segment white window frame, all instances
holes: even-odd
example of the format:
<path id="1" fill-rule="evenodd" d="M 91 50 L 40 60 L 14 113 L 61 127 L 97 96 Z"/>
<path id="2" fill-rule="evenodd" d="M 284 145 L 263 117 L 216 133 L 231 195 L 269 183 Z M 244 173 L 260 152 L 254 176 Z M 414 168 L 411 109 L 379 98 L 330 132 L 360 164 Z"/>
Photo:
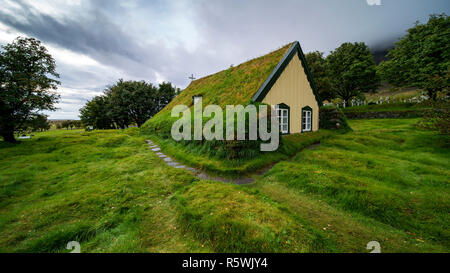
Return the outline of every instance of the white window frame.
<path id="1" fill-rule="evenodd" d="M 302 132 L 308 132 L 312 131 L 312 111 L 310 110 L 305 110 L 307 109 L 303 110 L 302 111 Z"/>
<path id="2" fill-rule="evenodd" d="M 283 134 L 288 134 L 289 132 L 289 109 L 284 108 L 280 108 L 279 105 L 276 105 L 277 117 L 279 122 L 280 128 L 280 132 Z"/>

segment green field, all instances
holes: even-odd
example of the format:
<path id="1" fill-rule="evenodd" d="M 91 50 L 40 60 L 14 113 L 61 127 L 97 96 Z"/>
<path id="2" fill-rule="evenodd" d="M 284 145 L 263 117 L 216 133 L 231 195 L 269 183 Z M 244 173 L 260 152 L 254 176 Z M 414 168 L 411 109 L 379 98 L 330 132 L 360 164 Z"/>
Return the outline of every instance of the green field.
<path id="1" fill-rule="evenodd" d="M 383 119 L 379 120 L 354 120 L 349 122 L 355 131 L 322 140 L 319 147 L 303 150 L 291 159 L 276 164 L 271 171 L 257 178 L 255 183 L 243 186 L 200 180 L 188 171 L 169 167 L 149 149 L 144 136 L 140 136 L 137 128 L 86 132 L 79 130 L 56 130 L 37 134 L 34 138 L 16 145 L 0 142 L 0 252 L 66 252 L 65 245 L 70 241 L 80 241 L 82 252 L 368 252 L 365 245 L 370 241 L 379 241 L 382 252 L 450 252 L 450 233 L 448 228 L 450 221 L 450 154 L 448 137 L 414 127 L 418 119 Z"/>

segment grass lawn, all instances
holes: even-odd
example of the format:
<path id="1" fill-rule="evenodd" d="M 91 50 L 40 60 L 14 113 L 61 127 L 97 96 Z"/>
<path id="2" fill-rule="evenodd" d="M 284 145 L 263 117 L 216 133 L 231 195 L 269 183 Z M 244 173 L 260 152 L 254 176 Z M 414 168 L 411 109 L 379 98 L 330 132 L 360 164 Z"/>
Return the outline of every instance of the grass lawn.
<path id="1" fill-rule="evenodd" d="M 313 150 L 305 149 L 294 157 L 276 164 L 271 171 L 257 178 L 255 183 L 243 186 L 200 180 L 187 171 L 169 167 L 151 151 L 136 128 L 119 131 L 110 130 L 89 132 L 60 130 L 39 133 L 33 138 L 14 146 L 0 141 L 0 252 L 64 252 L 68 241 L 80 241 L 82 252 L 346 252 L 367 252 L 366 245 L 369 241 L 380 241 L 382 252 L 450 252 L 450 239 L 448 225 L 450 221 L 450 159 L 449 138 L 413 127 L 418 119 L 385 119 L 381 120 L 353 120 L 349 122 L 355 131 L 323 139 L 320 146 Z"/>

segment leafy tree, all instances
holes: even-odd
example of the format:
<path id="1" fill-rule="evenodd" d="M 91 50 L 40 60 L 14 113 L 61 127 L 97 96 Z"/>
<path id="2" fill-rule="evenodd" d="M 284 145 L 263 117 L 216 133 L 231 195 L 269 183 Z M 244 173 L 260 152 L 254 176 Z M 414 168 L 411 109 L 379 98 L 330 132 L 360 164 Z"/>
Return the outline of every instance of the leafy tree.
<path id="1" fill-rule="evenodd" d="M 21 126 L 21 127 L 16 129 L 16 132 L 19 134 L 26 132 L 45 131 L 50 129 L 51 125 L 49 121 L 48 120 L 46 115 L 38 114 L 32 114 Z"/>
<path id="2" fill-rule="evenodd" d="M 160 84 L 159 84 L 158 88 L 157 99 L 157 106 L 153 114 L 153 115 L 157 113 L 165 107 L 174 97 L 180 93 L 180 89 L 179 88 L 175 88 L 170 82 L 164 82 Z"/>
<path id="3" fill-rule="evenodd" d="M 20 129 L 24 123 L 40 110 L 56 110 L 54 105 L 58 100 L 60 96 L 54 92 L 60 82 L 55 79 L 60 77 L 55 71 L 56 67 L 54 60 L 40 41 L 33 38 L 25 38 L 19 37 L 11 43 L 3 46 L 0 52 L 0 134 L 6 142 L 16 142 L 14 135 L 14 131 Z"/>
<path id="4" fill-rule="evenodd" d="M 416 23 L 414 27 L 408 29 L 407 34 L 398 41 L 395 46 L 387 55 L 388 60 L 381 63 L 377 69 L 382 79 L 398 87 L 402 86 L 407 87 L 416 87 L 423 88 L 431 98 L 436 99 L 436 94 L 450 85 L 449 77 L 450 57 L 450 18 L 444 14 L 438 15 L 431 15 L 427 23 L 423 24 Z"/>
<path id="5" fill-rule="evenodd" d="M 319 95 L 322 100 L 331 100 L 334 96 L 331 85 L 329 76 L 328 65 L 325 58 L 323 57 L 323 53 L 318 51 L 313 51 L 315 52 L 310 52 L 305 55 L 311 73 L 313 77 L 315 85 L 318 90 Z"/>
<path id="6" fill-rule="evenodd" d="M 80 116 L 82 123 L 88 126 L 92 126 L 96 129 L 111 129 L 115 128 L 114 123 L 110 116 L 108 114 L 108 108 L 109 104 L 106 96 L 96 96 L 91 100 L 87 102 L 85 106 L 80 109 Z"/>
<path id="7" fill-rule="evenodd" d="M 348 104 L 351 99 L 355 97 L 363 96 L 363 92 L 375 92 L 375 91 L 379 85 L 379 78 L 376 73 L 376 68 L 373 56 L 369 48 L 362 42 L 360 43 L 344 43 L 338 48 L 330 53 L 326 59 L 328 64 L 330 81 L 333 92 L 336 96 L 344 100 Z"/>
<path id="8" fill-rule="evenodd" d="M 63 121 L 61 123 L 61 127 L 66 129 L 68 130 L 70 126 L 70 123 L 72 123 L 68 120 Z"/>
<path id="9" fill-rule="evenodd" d="M 38 114 L 34 115 L 33 116 L 33 117 L 26 122 L 31 130 L 32 131 L 46 131 L 50 129 L 51 125 L 49 121 L 48 120 L 46 115 Z"/>
<path id="10" fill-rule="evenodd" d="M 163 107 L 169 103 L 176 94 L 176 90 L 171 83 L 162 83 L 157 87 L 150 83 L 146 83 L 145 81 L 123 81 L 121 78 L 117 83 L 106 90 L 105 94 L 109 100 L 110 106 L 109 114 L 113 120 L 117 123 L 120 128 L 128 125 L 132 122 L 136 123 L 139 127 L 147 120 L 160 111 Z"/>
<path id="11" fill-rule="evenodd" d="M 72 123 L 74 128 L 82 128 L 83 126 L 83 122 L 82 124 L 81 120 L 73 120 Z"/>
<path id="12" fill-rule="evenodd" d="M 80 111 L 80 116 L 83 124 L 92 126 L 97 129 L 126 128 L 129 124 L 134 123 L 140 127 L 145 121 L 153 116 L 172 100 L 179 90 L 173 87 L 171 83 L 164 82 L 156 86 L 150 83 L 143 81 L 125 81 L 120 79 L 117 83 L 109 87 L 104 91 L 104 95 L 96 97 L 87 103 Z"/>
<path id="13" fill-rule="evenodd" d="M 60 128 L 66 128 L 67 130 L 70 129 L 72 130 L 74 128 L 81 128 L 82 126 L 82 122 L 79 120 L 67 120 L 62 122 Z"/>
<path id="14" fill-rule="evenodd" d="M 127 93 L 127 84 L 123 80 L 119 80 L 116 84 L 107 88 L 104 92 L 105 96 L 107 99 L 108 106 L 108 110 L 107 114 L 112 120 L 118 128 L 126 128 L 132 121 L 132 120 L 129 114 L 128 106 L 129 100 L 124 93 Z"/>

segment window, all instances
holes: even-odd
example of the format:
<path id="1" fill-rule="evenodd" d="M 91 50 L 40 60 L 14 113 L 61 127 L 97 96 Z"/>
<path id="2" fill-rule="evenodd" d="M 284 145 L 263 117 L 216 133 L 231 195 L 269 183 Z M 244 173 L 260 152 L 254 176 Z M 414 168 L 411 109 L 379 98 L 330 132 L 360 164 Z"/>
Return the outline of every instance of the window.
<path id="1" fill-rule="evenodd" d="M 193 96 L 193 104 L 196 104 L 202 97 L 203 96 Z"/>
<path id="2" fill-rule="evenodd" d="M 305 132 L 312 131 L 312 109 L 308 106 L 307 106 L 302 109 L 302 132 Z"/>
<path id="3" fill-rule="evenodd" d="M 280 130 L 282 134 L 289 134 L 289 106 L 288 106 L 284 104 L 280 104 L 276 106 L 277 115 L 279 122 L 280 126 Z"/>

